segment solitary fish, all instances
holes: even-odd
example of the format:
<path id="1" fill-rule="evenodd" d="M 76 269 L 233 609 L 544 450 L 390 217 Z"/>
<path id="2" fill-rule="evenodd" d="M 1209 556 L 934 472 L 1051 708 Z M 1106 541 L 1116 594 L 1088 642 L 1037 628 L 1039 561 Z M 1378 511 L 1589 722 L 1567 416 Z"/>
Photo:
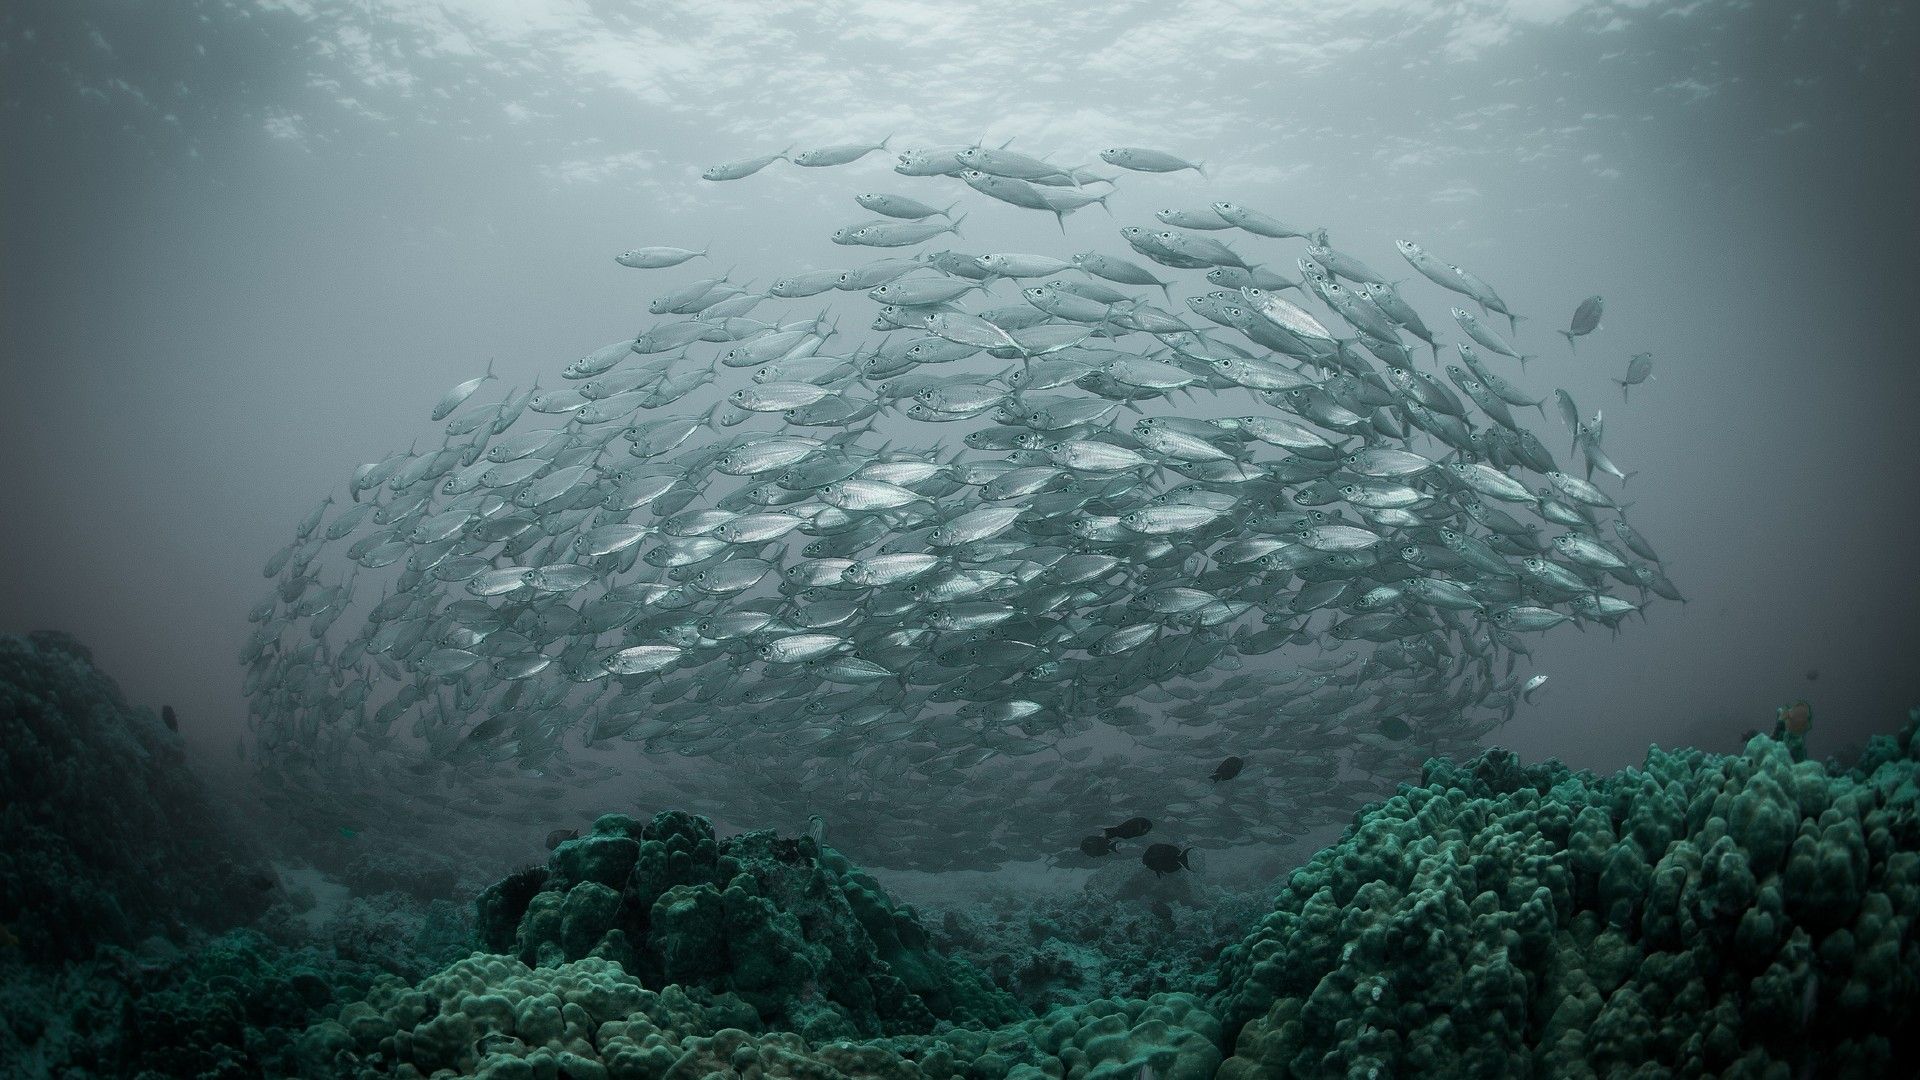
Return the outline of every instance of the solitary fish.
<path id="1" fill-rule="evenodd" d="M 1628 401 L 1628 392 L 1631 386 L 1643 383 L 1652 377 L 1653 358 L 1651 353 L 1634 354 L 1630 359 L 1625 379 L 1613 380 L 1622 387 L 1623 402 Z"/>
<path id="2" fill-rule="evenodd" d="M 1538 674 L 1529 678 L 1522 687 L 1522 697 L 1529 704 L 1533 704 L 1533 695 L 1543 687 L 1550 677 L 1545 674 Z"/>
<path id="3" fill-rule="evenodd" d="M 1152 149 L 1132 147 L 1102 149 L 1099 156 L 1107 163 L 1130 170 L 1148 172 L 1165 173 L 1191 169 L 1206 176 L 1203 163 L 1190 162 L 1170 154 Z"/>
<path id="4" fill-rule="evenodd" d="M 1089 857 L 1098 858 L 1111 854 L 1117 846 L 1117 839 L 1112 837 L 1097 835 L 1089 835 L 1081 840 L 1079 846 L 1081 852 Z"/>
<path id="5" fill-rule="evenodd" d="M 1280 239 L 1310 236 L 1309 232 L 1298 229 L 1262 213 L 1231 202 L 1222 201 L 1211 204 L 1213 209 L 1222 219 L 1243 230 L 1257 235 Z"/>
<path id="6" fill-rule="evenodd" d="M 1229 756 L 1216 766 L 1209 779 L 1215 783 L 1232 779 L 1240 773 L 1244 767 L 1245 759 L 1235 756 Z"/>
<path id="7" fill-rule="evenodd" d="M 677 247 L 655 246 L 629 250 L 616 257 L 616 262 L 631 268 L 645 269 L 668 268 L 683 263 L 697 257 L 704 257 L 707 253 L 706 249 L 696 251 Z"/>
<path id="8" fill-rule="evenodd" d="M 1587 298 L 1579 305 L 1572 317 L 1570 330 L 1558 331 L 1568 340 L 1570 349 L 1576 352 L 1575 339 L 1590 333 L 1599 327 L 1605 302 L 1601 296 L 1595 295 Z"/>
<path id="9" fill-rule="evenodd" d="M 936 208 L 905 196 L 880 193 L 863 193 L 855 196 L 855 201 L 866 210 L 889 217 L 907 220 L 918 220 L 936 215 L 951 217 L 951 212 L 958 203 L 952 204 L 944 209 Z"/>
<path id="10" fill-rule="evenodd" d="M 1519 360 L 1524 371 L 1526 361 L 1532 357 L 1519 353 L 1494 331 L 1483 324 L 1471 313 L 1461 308 L 1455 307 L 1450 310 L 1456 320 L 1472 339 L 1494 353 Z"/>
<path id="11" fill-rule="evenodd" d="M 468 380 L 449 390 L 432 411 L 430 419 L 435 422 L 443 420 L 470 397 L 484 382 L 496 377 L 493 372 L 493 363 L 490 358 L 487 370 L 483 376 Z"/>
<path id="12" fill-rule="evenodd" d="M 777 160 L 787 160 L 787 149 L 779 153 L 746 159 L 740 161 L 710 166 L 701 173 L 702 179 L 715 182 L 739 179 L 752 175 Z"/>
<path id="13" fill-rule="evenodd" d="M 1142 863 L 1158 877 L 1184 869 L 1191 871 L 1193 868 L 1188 861 L 1191 848 L 1182 850 L 1171 844 L 1155 844 L 1149 846 L 1142 854 Z"/>
<path id="14" fill-rule="evenodd" d="M 878 144 L 845 144 L 816 148 L 792 156 L 791 160 L 795 165 L 812 168 L 834 166 L 851 163 L 875 151 L 885 151 L 891 139 L 891 135 Z"/>

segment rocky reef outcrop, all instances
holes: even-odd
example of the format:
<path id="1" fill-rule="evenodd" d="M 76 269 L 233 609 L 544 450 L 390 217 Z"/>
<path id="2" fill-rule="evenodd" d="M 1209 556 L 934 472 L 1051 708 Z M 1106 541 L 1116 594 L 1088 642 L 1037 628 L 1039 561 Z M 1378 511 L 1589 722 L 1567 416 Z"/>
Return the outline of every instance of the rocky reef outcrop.
<path id="1" fill-rule="evenodd" d="M 765 1025 L 823 1039 L 924 1032 L 943 1022 L 964 1025 L 998 1024 L 1021 1017 L 1024 1010 L 969 965 L 938 953 L 911 907 L 895 904 L 878 882 L 833 850 L 761 830 L 719 840 L 706 818 L 669 810 L 644 823 L 617 813 L 600 817 L 589 834 L 558 844 L 545 867 L 528 869 L 485 891 L 478 901 L 480 934 L 485 947 L 538 967 L 595 956 L 615 961 L 649 987 L 679 986 L 739 997 Z"/>
<path id="2" fill-rule="evenodd" d="M 128 945 L 155 934 L 179 939 L 192 930 L 214 930 L 250 921 L 269 908 L 274 879 L 255 853 L 236 841 L 186 764 L 180 739 L 152 709 L 130 705 L 114 681 L 94 667 L 89 649 L 65 634 L 44 631 L 25 636 L 0 635 L 0 922 L 22 956 L 31 962 L 59 962 L 89 958 L 101 944 Z"/>

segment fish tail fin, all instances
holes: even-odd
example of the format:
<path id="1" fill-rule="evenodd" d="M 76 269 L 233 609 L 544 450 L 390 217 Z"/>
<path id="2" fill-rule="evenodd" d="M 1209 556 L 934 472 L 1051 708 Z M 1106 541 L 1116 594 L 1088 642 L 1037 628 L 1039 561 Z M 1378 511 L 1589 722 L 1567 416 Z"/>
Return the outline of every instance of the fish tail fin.
<path id="1" fill-rule="evenodd" d="M 1556 331 L 1567 339 L 1571 352 L 1577 355 L 1576 335 L 1569 331 Z"/>
<path id="2" fill-rule="evenodd" d="M 878 148 L 880 151 L 884 152 L 888 150 L 892 139 L 897 136 L 897 131 L 884 138 Z"/>
<path id="3" fill-rule="evenodd" d="M 1630 387 L 1630 384 L 1623 380 L 1610 380 L 1615 382 L 1622 387 L 1623 404 L 1628 403 L 1629 399 L 1628 395 Z"/>
<path id="4" fill-rule="evenodd" d="M 1537 358 L 1536 354 L 1520 354 L 1518 357 L 1524 373 L 1526 368 L 1526 364 L 1529 359 Z"/>
<path id="5" fill-rule="evenodd" d="M 1623 488 L 1632 477 L 1639 474 L 1639 470 L 1635 470 L 1626 472 L 1621 480 Z M 1621 508 L 1623 510 L 1633 505 L 1633 503 L 1626 503 Z"/>
<path id="6" fill-rule="evenodd" d="M 494 372 L 494 368 L 495 358 L 490 356 L 486 371 L 483 376 L 483 380 L 497 378 Z"/>
<path id="7" fill-rule="evenodd" d="M 1196 172 L 1200 174 L 1204 178 L 1211 179 L 1206 170 L 1205 163 L 1201 162 L 1196 162 L 1193 166 Z"/>
<path id="8" fill-rule="evenodd" d="M 960 205 L 960 201 L 957 200 L 939 213 L 945 216 L 952 220 L 952 211 Z M 913 257 L 917 259 L 923 257 L 917 254 Z"/>
<path id="9" fill-rule="evenodd" d="M 1113 192 L 1110 188 L 1109 192 L 1092 201 L 1102 206 L 1111 218 L 1113 213 L 1107 201 Z"/>
<path id="10" fill-rule="evenodd" d="M 958 218 L 952 219 L 949 230 L 957 236 L 959 235 L 959 226 L 969 215 L 964 213 Z"/>
<path id="11" fill-rule="evenodd" d="M 1066 235 L 1066 231 L 1064 221 L 1067 211 L 1059 210 L 1052 211 L 1056 217 L 1056 221 L 1063 236 Z"/>
<path id="12" fill-rule="evenodd" d="M 1523 321 L 1525 317 L 1516 315 L 1509 313 L 1504 313 L 1509 320 L 1510 330 L 1510 335 L 1517 335 L 1517 325 L 1519 321 Z"/>

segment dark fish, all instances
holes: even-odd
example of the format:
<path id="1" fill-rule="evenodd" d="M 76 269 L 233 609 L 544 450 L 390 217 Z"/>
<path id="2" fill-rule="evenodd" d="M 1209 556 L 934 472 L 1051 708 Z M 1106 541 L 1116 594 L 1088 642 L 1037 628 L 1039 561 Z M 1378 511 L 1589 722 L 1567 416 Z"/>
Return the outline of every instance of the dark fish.
<path id="1" fill-rule="evenodd" d="M 1598 328 L 1604 307 L 1603 298 L 1597 295 L 1589 297 L 1580 304 L 1573 315 L 1569 330 L 1559 331 L 1569 342 L 1570 350 L 1577 351 L 1574 340 L 1579 336 L 1583 336 Z"/>
<path id="2" fill-rule="evenodd" d="M 1629 366 L 1625 379 L 1612 380 L 1622 386 L 1623 402 L 1628 401 L 1628 391 L 1631 386 L 1642 384 L 1652 377 L 1653 358 L 1651 353 L 1639 353 L 1630 357 Z"/>
<path id="3" fill-rule="evenodd" d="M 555 849 L 561 844 L 578 838 L 579 834 L 578 829 L 554 829 L 548 833 L 545 839 L 545 848 L 550 851 Z"/>
<path id="4" fill-rule="evenodd" d="M 1142 854 L 1142 863 L 1158 877 L 1168 873 L 1175 873 L 1182 869 L 1193 870 L 1188 863 L 1188 854 L 1192 848 L 1182 850 L 1171 844 L 1155 844 L 1149 846 Z"/>
<path id="5" fill-rule="evenodd" d="M 179 728 L 177 715 L 172 705 L 163 705 L 161 712 L 161 718 L 165 726 L 171 731 L 178 732 Z"/>
<path id="6" fill-rule="evenodd" d="M 1818 668 L 1811 668 L 1806 671 L 1805 676 L 1809 681 L 1817 680 L 1819 676 L 1820 672 Z"/>
<path id="7" fill-rule="evenodd" d="M 1228 756 L 1212 772 L 1210 779 L 1215 782 L 1219 782 L 1232 779 L 1240 773 L 1245 765 L 1245 759 L 1235 756 Z"/>
<path id="8" fill-rule="evenodd" d="M 1379 731 L 1386 737 L 1397 741 L 1407 739 L 1412 733 L 1412 728 L 1403 719 L 1391 716 L 1382 719 L 1379 724 Z"/>
<path id="9" fill-rule="evenodd" d="M 1111 853 L 1117 846 L 1117 839 L 1108 836 L 1096 835 L 1090 835 L 1082 839 L 1079 846 L 1082 853 L 1090 857 L 1097 858 L 1103 857 Z"/>
<path id="10" fill-rule="evenodd" d="M 1103 828 L 1104 837 L 1114 839 L 1129 839 L 1143 836 L 1151 830 L 1151 822 L 1143 817 L 1135 817 L 1123 821 L 1120 825 Z"/>
<path id="11" fill-rule="evenodd" d="M 249 877 L 249 884 L 258 891 L 264 892 L 272 890 L 278 884 L 277 877 L 265 872 L 257 872 Z"/>
<path id="12" fill-rule="evenodd" d="M 1811 705 L 1803 699 L 1781 708 L 1779 714 L 1777 731 L 1784 734 L 1803 735 L 1810 730 L 1812 719 Z"/>
<path id="13" fill-rule="evenodd" d="M 1163 922 L 1169 923 L 1173 922 L 1174 914 L 1171 905 L 1163 899 L 1155 899 L 1149 906 L 1150 912 Z"/>

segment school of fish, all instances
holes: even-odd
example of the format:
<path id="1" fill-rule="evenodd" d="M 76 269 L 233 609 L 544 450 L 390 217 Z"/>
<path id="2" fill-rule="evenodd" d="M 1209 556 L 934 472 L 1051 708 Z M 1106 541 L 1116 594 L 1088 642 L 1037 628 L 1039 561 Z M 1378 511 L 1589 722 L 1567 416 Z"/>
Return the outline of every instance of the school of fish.
<path id="1" fill-rule="evenodd" d="M 1069 249 L 1052 230 L 1034 230 L 1032 252 L 906 251 L 942 237 L 958 246 L 968 213 L 1028 213 L 1056 220 L 1108 201 L 1125 172 L 1205 172 L 1199 164 L 1143 147 L 1100 151 L 1109 172 L 971 144 L 900 152 L 893 171 L 926 187 L 919 197 L 864 191 L 851 200 L 874 217 L 831 234 L 853 257 L 836 268 L 761 267 L 762 288 L 728 274 L 661 288 L 648 326 L 567 363 L 557 379 L 479 401 L 493 369 L 450 390 L 428 413 L 443 436 L 367 464 L 304 518 L 264 568 L 272 583 L 242 653 L 255 764 L 291 809 L 347 824 L 433 806 L 560 830 L 559 804 L 593 784 L 617 783 L 637 803 L 695 800 L 741 824 L 831 822 L 835 843 L 869 864 L 938 870 L 1036 858 L 1093 859 L 1103 822 L 1148 814 L 1179 849 L 1284 844 L 1391 790 L 1427 756 L 1477 747 L 1546 681 L 1518 671 L 1531 635 L 1566 624 L 1614 629 L 1656 599 L 1684 600 L 1617 499 L 1628 476 L 1603 445 L 1604 419 L 1553 393 L 1566 436 L 1539 435 L 1520 421 L 1548 400 L 1525 389 L 1517 317 L 1486 279 L 1400 239 L 1421 297 L 1308 230 L 1230 201 L 1167 209 L 1117 231 L 1129 254 Z M 823 169 L 887 151 L 870 143 L 773 154 L 706 169 L 707 181 L 739 181 L 777 163 Z M 619 253 L 619 265 L 653 272 L 705 257 L 705 250 L 660 245 Z M 1573 316 L 1567 343 L 1599 327 L 1596 296 Z M 1414 298 L 1446 303 L 1459 336 L 1415 311 Z M 1621 386 L 1645 382 L 1652 358 L 1642 353 Z"/>

